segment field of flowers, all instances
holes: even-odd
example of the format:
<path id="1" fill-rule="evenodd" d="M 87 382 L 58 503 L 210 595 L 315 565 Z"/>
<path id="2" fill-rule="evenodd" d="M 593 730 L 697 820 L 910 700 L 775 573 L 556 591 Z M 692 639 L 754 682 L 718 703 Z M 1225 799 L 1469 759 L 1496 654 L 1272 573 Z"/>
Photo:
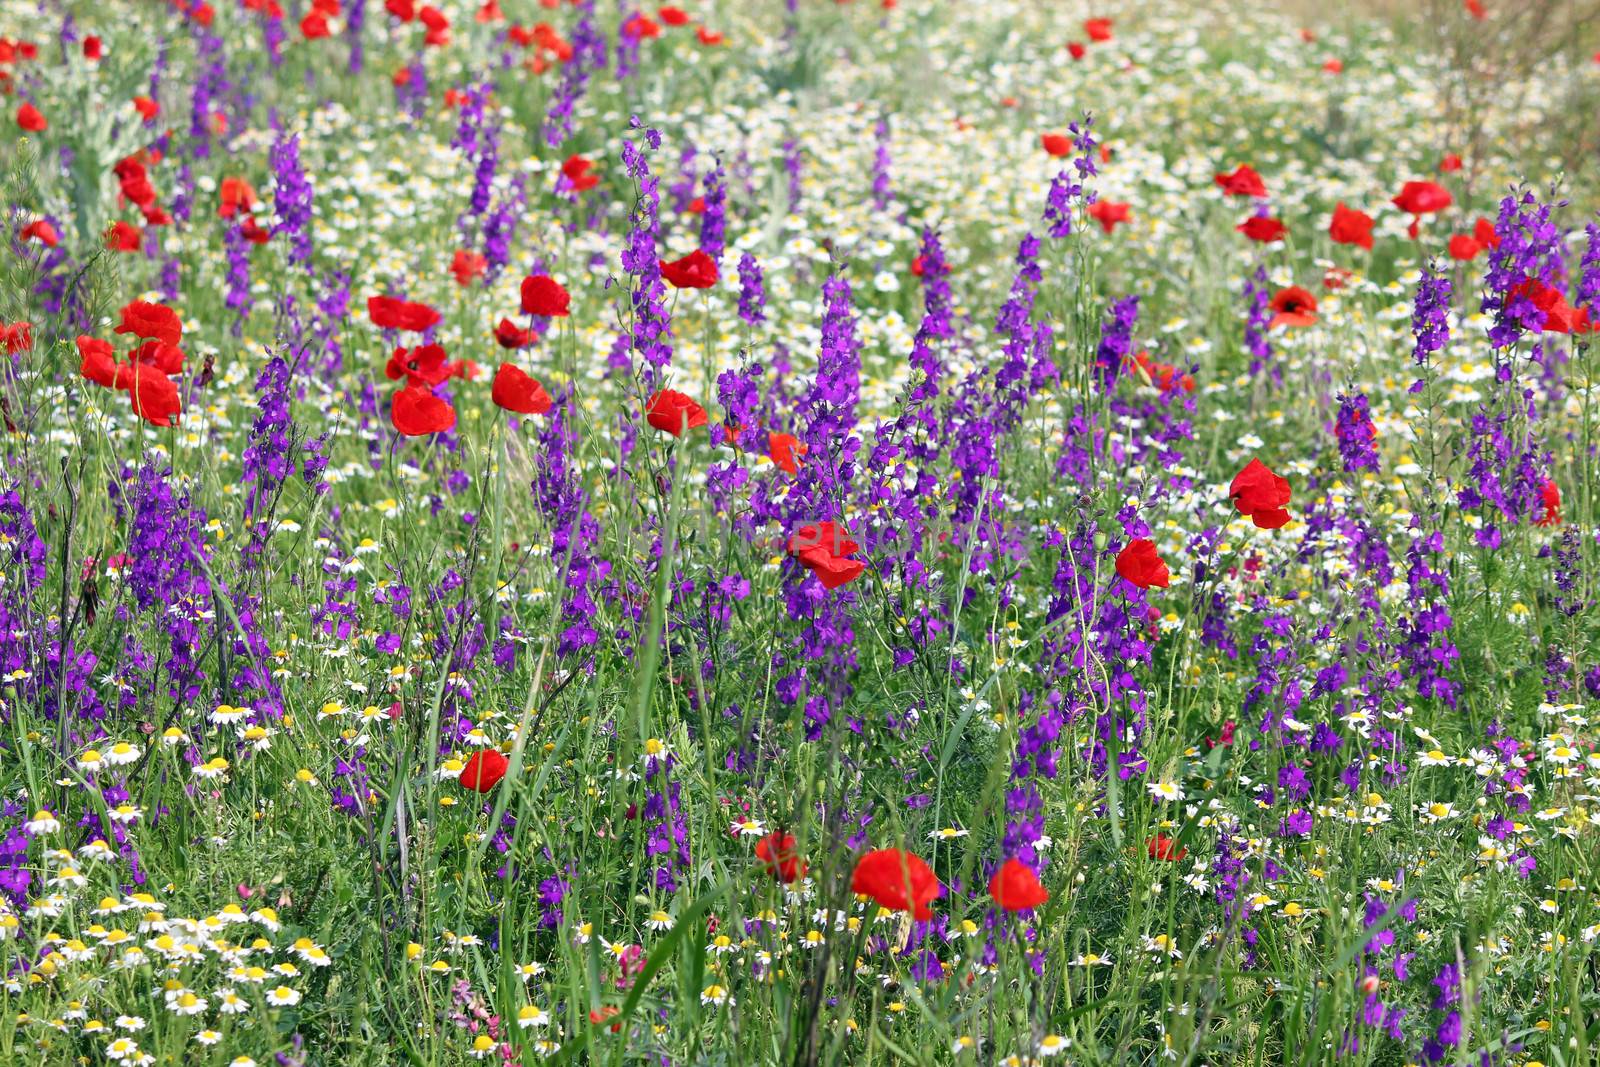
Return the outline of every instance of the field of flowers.
<path id="1" fill-rule="evenodd" d="M 1549 132 L 1600 96 L 1600 56 L 1574 41 L 1531 70 L 1502 64 L 1522 3 L 1450 0 L 1396 25 L 1329 4 L 1325 24 L 1244 2 L 1158 4 L 1032 0 L 681 0 L 171 0 L 103 5 L 0 3 L 5 249 L 0 254 L 0 960 L 0 1063 L 108 1065 L 817 1064 L 1600 1064 L 1600 344 L 1600 174 Z"/>

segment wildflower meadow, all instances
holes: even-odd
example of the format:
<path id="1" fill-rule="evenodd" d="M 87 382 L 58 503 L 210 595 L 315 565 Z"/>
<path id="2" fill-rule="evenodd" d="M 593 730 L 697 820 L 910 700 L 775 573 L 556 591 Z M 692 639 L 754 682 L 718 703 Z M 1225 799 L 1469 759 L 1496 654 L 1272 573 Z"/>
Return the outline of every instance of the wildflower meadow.
<path id="1" fill-rule="evenodd" d="M 687 0 L 5 0 L 0 3 L 0 441 L 0 1064 L 219 1067 L 431 1065 L 1431 1065 L 1600 1067 L 1600 5 L 1593 1 Z"/>

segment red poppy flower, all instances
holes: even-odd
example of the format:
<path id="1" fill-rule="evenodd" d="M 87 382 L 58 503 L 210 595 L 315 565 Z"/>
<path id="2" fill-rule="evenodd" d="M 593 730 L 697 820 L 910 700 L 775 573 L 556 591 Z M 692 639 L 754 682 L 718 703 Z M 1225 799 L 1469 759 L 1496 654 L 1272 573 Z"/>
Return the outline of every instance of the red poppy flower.
<path id="1" fill-rule="evenodd" d="M 1452 153 L 1444 156 L 1440 163 L 1438 168 L 1441 173 L 1451 173 L 1460 171 L 1463 167 L 1463 162 L 1460 156 Z"/>
<path id="2" fill-rule="evenodd" d="M 698 249 L 675 262 L 660 261 L 660 269 L 664 278 L 676 288 L 708 289 L 715 285 L 718 279 L 717 263 L 704 251 Z"/>
<path id="3" fill-rule="evenodd" d="M 711 30 L 707 27 L 699 26 L 696 32 L 698 41 L 704 46 L 713 47 L 722 44 L 726 38 L 721 32 Z"/>
<path id="4" fill-rule="evenodd" d="M 19 236 L 21 241 L 36 240 L 51 248 L 57 247 L 59 240 L 59 236 L 53 224 L 46 219 L 39 219 L 29 224 L 20 231 Z"/>
<path id="5" fill-rule="evenodd" d="M 1070 56 L 1075 62 L 1083 59 L 1087 52 L 1087 48 L 1083 43 L 1076 41 L 1071 41 L 1066 46 Z"/>
<path id="6" fill-rule="evenodd" d="M 1372 217 L 1361 211 L 1349 208 L 1341 201 L 1336 205 L 1329 228 L 1329 235 L 1334 242 L 1340 244 L 1351 244 L 1370 250 L 1373 246 L 1372 228 L 1374 224 Z"/>
<path id="7" fill-rule="evenodd" d="M 467 287 L 471 282 L 485 273 L 488 265 L 486 257 L 479 253 L 461 248 L 455 252 L 450 267 L 458 286 Z"/>
<path id="8" fill-rule="evenodd" d="M 8 356 L 31 350 L 33 346 L 32 323 L 27 321 L 19 321 L 11 324 L 0 324 L 0 347 Z"/>
<path id="9" fill-rule="evenodd" d="M 687 429 L 704 426 L 708 420 L 705 410 L 687 395 L 674 390 L 665 389 L 657 392 L 649 401 L 646 414 L 648 423 L 653 427 L 679 437 Z"/>
<path id="10" fill-rule="evenodd" d="M 781 433 L 769 434 L 768 447 L 768 454 L 773 463 L 791 476 L 798 474 L 801 459 L 808 452 L 808 446 L 802 443 L 793 435 Z"/>
<path id="11" fill-rule="evenodd" d="M 504 21 L 505 16 L 497 0 L 486 0 L 475 14 L 475 21 L 481 24 L 487 24 Z"/>
<path id="12" fill-rule="evenodd" d="M 1240 512 L 1250 517 L 1256 527 L 1263 529 L 1278 529 L 1290 521 L 1286 506 L 1291 498 L 1291 488 L 1289 482 L 1272 471 L 1256 457 L 1235 476 L 1230 486 L 1229 494 Z"/>
<path id="13" fill-rule="evenodd" d="M 1253 216 L 1235 228 L 1253 241 L 1269 243 L 1282 241 L 1287 233 L 1287 226 L 1278 218 L 1262 216 Z"/>
<path id="14" fill-rule="evenodd" d="M 1108 18 L 1089 18 L 1083 24 L 1084 31 L 1091 41 L 1102 43 L 1112 39 L 1112 20 Z"/>
<path id="15" fill-rule="evenodd" d="M 562 174 L 571 185 L 575 191 L 580 192 L 588 190 L 598 184 L 599 178 L 590 172 L 594 162 L 579 155 L 574 155 L 565 160 L 561 169 Z"/>
<path id="16" fill-rule="evenodd" d="M 331 32 L 327 16 L 321 11 L 313 10 L 302 18 L 299 25 L 300 30 L 305 40 L 314 40 L 328 37 Z"/>
<path id="17" fill-rule="evenodd" d="M 424 6 L 418 10 L 417 17 L 427 29 L 424 39 L 425 45 L 438 47 L 448 43 L 450 22 L 444 14 L 433 6 Z"/>
<path id="18" fill-rule="evenodd" d="M 239 233 L 250 243 L 260 245 L 268 243 L 271 237 L 271 233 L 260 226 L 253 216 L 247 216 L 239 225 Z"/>
<path id="19" fill-rule="evenodd" d="M 1120 577 L 1141 589 L 1148 589 L 1153 587 L 1168 588 L 1170 580 L 1170 572 L 1152 540 L 1141 538 L 1132 541 L 1118 553 L 1115 563 L 1116 571 Z"/>
<path id="20" fill-rule="evenodd" d="M 123 252 L 139 252 L 142 242 L 142 234 L 139 229 L 124 221 L 119 220 L 109 227 L 105 235 L 105 245 L 108 250 Z"/>
<path id="21" fill-rule="evenodd" d="M 860 546 L 849 538 L 844 529 L 831 521 L 804 525 L 789 539 L 787 550 L 829 590 L 855 581 L 865 570 L 865 562 L 848 558 L 860 550 Z"/>
<path id="22" fill-rule="evenodd" d="M 108 341 L 80 334 L 75 341 L 81 358 L 80 375 L 85 379 L 108 388 L 114 387 L 117 370 L 113 347 Z"/>
<path id="23" fill-rule="evenodd" d="M 387 296 L 373 296 L 368 298 L 367 305 L 371 321 L 379 328 L 418 332 L 424 331 L 441 322 L 441 314 L 425 304 L 405 301 Z"/>
<path id="24" fill-rule="evenodd" d="M 691 21 L 688 13 L 679 8 L 671 6 L 663 6 L 658 9 L 657 14 L 663 23 L 670 26 L 679 27 L 686 25 Z"/>
<path id="25" fill-rule="evenodd" d="M 871 897 L 882 907 L 894 911 L 910 911 L 917 920 L 930 920 L 933 914 L 928 904 L 940 894 L 941 890 L 937 877 L 927 863 L 914 854 L 897 849 L 883 849 L 869 852 L 859 859 L 852 876 L 851 887 L 853 892 Z"/>
<path id="26" fill-rule="evenodd" d="M 1152 360 L 1147 352 L 1141 351 L 1134 355 L 1133 361 L 1149 382 L 1164 392 L 1172 388 L 1175 379 L 1179 388 L 1185 392 L 1193 392 L 1195 388 L 1194 380 L 1190 374 L 1178 375 L 1175 366 Z"/>
<path id="27" fill-rule="evenodd" d="M 137 363 L 119 370 L 115 387 L 129 391 L 131 407 L 135 414 L 157 427 L 173 426 L 181 411 L 181 404 L 176 384 L 164 373 L 152 366 Z"/>
<path id="28" fill-rule="evenodd" d="M 1476 241 L 1485 248 L 1499 248 L 1500 240 L 1494 224 L 1485 218 L 1481 217 L 1475 222 L 1473 236 Z"/>
<path id="29" fill-rule="evenodd" d="M 800 860 L 796 851 L 797 841 L 792 834 L 777 830 L 760 838 L 755 847 L 755 853 L 767 874 L 786 883 L 791 883 L 804 876 L 808 866 Z"/>
<path id="30" fill-rule="evenodd" d="M 458 780 L 463 787 L 481 793 L 488 793 L 503 779 L 509 768 L 509 760 L 496 749 L 486 748 L 478 751 L 468 760 Z"/>
<path id="31" fill-rule="evenodd" d="M 1100 223 L 1107 234 L 1112 233 L 1116 225 L 1128 222 L 1131 204 L 1099 199 L 1089 206 L 1088 213 L 1091 217 Z"/>
<path id="32" fill-rule="evenodd" d="M 1187 848 L 1177 846 L 1176 841 L 1162 834 L 1158 833 L 1147 841 L 1147 852 L 1150 858 L 1167 862 L 1174 862 L 1181 861 L 1188 853 Z"/>
<path id="33" fill-rule="evenodd" d="M 1281 326 L 1301 327 L 1311 325 L 1317 321 L 1317 301 L 1309 291 L 1297 286 L 1290 286 L 1276 292 L 1271 303 L 1271 308 L 1275 313 L 1269 323 L 1269 330 Z"/>
<path id="34" fill-rule="evenodd" d="M 168 375 L 181 374 L 185 357 L 181 348 L 160 340 L 148 340 L 136 348 L 130 355 L 130 362 L 150 366 Z"/>
<path id="35" fill-rule="evenodd" d="M 1073 142 L 1071 138 L 1063 134 L 1047 133 L 1041 135 L 1041 147 L 1052 157 L 1061 158 L 1071 155 L 1073 148 Z"/>
<path id="36" fill-rule="evenodd" d="M 1217 174 L 1214 178 L 1215 183 L 1222 188 L 1226 195 L 1251 197 L 1259 199 L 1266 198 L 1268 194 L 1264 181 L 1256 171 L 1247 165 L 1240 165 L 1230 174 Z"/>
<path id="37" fill-rule="evenodd" d="M 924 256 L 918 255 L 911 260 L 910 266 L 910 270 L 913 275 L 920 278 L 924 276 L 925 270 Z"/>
<path id="38" fill-rule="evenodd" d="M 1561 507 L 1561 497 L 1559 488 L 1553 480 L 1545 479 L 1541 487 L 1541 501 L 1543 512 L 1534 522 L 1539 526 L 1549 526 L 1558 525 L 1562 522 Z"/>
<path id="39" fill-rule="evenodd" d="M 456 413 L 449 403 L 434 394 L 428 385 L 412 381 L 394 395 L 391 406 L 391 421 L 397 431 L 406 436 L 418 436 L 450 430 L 456 423 Z"/>
<path id="40" fill-rule="evenodd" d="M 181 342 L 182 325 L 175 311 L 164 305 L 135 300 L 121 308 L 121 319 L 114 332 L 120 334 L 131 334 L 140 338 L 159 340 L 174 346 Z"/>
<path id="41" fill-rule="evenodd" d="M 1507 290 L 1507 300 L 1524 296 L 1545 314 L 1545 321 L 1541 332 L 1564 334 L 1581 334 L 1589 331 L 1590 325 L 1587 308 L 1574 309 L 1561 291 L 1534 278 L 1527 278 Z"/>
<path id="42" fill-rule="evenodd" d="M 989 893 L 994 902 L 1006 911 L 1015 912 L 1035 909 L 1049 900 L 1049 895 L 1033 871 L 1018 859 L 1013 858 L 1005 861 L 992 877 L 989 886 Z"/>
<path id="43" fill-rule="evenodd" d="M 1482 21 L 1487 18 L 1487 11 L 1481 0 L 1464 0 L 1464 8 L 1471 18 Z"/>
<path id="44" fill-rule="evenodd" d="M 1481 252 L 1483 247 L 1474 237 L 1463 234 L 1452 235 L 1447 245 L 1447 251 L 1451 258 L 1458 261 L 1471 261 Z"/>
<path id="45" fill-rule="evenodd" d="M 1353 276 L 1353 272 L 1345 268 L 1337 267 L 1330 267 L 1325 271 L 1322 284 L 1325 289 L 1331 291 L 1337 291 L 1343 289 Z"/>
<path id="46" fill-rule="evenodd" d="M 1343 62 L 1338 58 L 1330 58 L 1323 63 L 1322 68 L 1324 72 L 1332 74 L 1341 74 L 1343 71 Z"/>
<path id="47" fill-rule="evenodd" d="M 660 25 L 648 17 L 642 14 L 636 14 L 623 22 L 620 28 L 622 34 L 636 41 L 658 37 L 662 31 Z"/>
<path id="48" fill-rule="evenodd" d="M 705 199 L 702 197 L 697 197 L 689 202 L 686 209 L 688 213 L 698 215 L 704 214 L 706 207 Z"/>
<path id="49" fill-rule="evenodd" d="M 104 52 L 102 39 L 98 36 L 90 35 L 85 38 L 81 48 L 83 56 L 88 60 L 97 61 L 103 57 Z"/>
<path id="50" fill-rule="evenodd" d="M 17 111 L 15 117 L 16 123 L 22 130 L 30 132 L 42 132 L 48 128 L 48 121 L 32 102 L 24 102 Z"/>
<path id="51" fill-rule="evenodd" d="M 230 218 L 240 211 L 249 212 L 257 200 L 255 191 L 245 179 L 238 177 L 228 177 L 223 179 L 220 185 L 218 215 L 224 218 Z"/>
<path id="52" fill-rule="evenodd" d="M 153 122 L 159 113 L 160 109 L 158 102 L 147 96 L 140 95 L 133 98 L 134 106 L 145 122 Z"/>
<path id="53" fill-rule="evenodd" d="M 544 414 L 552 409 L 552 399 L 540 383 L 511 363 L 502 363 L 497 371 L 492 384 L 492 400 L 497 406 L 516 413 L 533 415 Z"/>
<path id="54" fill-rule="evenodd" d="M 518 349 L 526 347 L 534 342 L 535 334 L 531 329 L 519 328 L 507 318 L 503 317 L 495 328 L 494 333 L 496 341 L 501 347 L 509 349 Z"/>
<path id="55" fill-rule="evenodd" d="M 413 0 L 386 0 L 385 7 L 389 14 L 403 22 L 409 23 L 415 19 L 415 8 Z"/>
<path id="56" fill-rule="evenodd" d="M 1439 212 L 1451 206 L 1453 200 L 1449 191 L 1439 184 L 1429 181 L 1406 181 L 1400 193 L 1391 201 L 1403 211 L 1415 215 Z"/>
<path id="57" fill-rule="evenodd" d="M 390 381 L 404 378 L 409 382 L 420 383 L 430 386 L 436 385 L 446 380 L 451 374 L 445 349 L 437 344 L 429 344 L 410 349 L 398 346 L 390 356 L 385 369 L 386 376 Z"/>
<path id="58" fill-rule="evenodd" d="M 521 308 L 525 313 L 550 317 L 567 317 L 570 312 L 570 296 L 563 286 L 547 275 L 537 275 L 524 278 L 521 287 Z"/>

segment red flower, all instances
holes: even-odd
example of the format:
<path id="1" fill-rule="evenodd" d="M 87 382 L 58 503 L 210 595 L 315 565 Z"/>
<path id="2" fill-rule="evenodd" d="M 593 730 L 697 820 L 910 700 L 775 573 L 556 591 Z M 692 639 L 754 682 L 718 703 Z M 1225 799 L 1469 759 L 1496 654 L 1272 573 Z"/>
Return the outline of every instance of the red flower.
<path id="1" fill-rule="evenodd" d="M 391 421 L 397 431 L 406 436 L 418 436 L 450 430 L 456 423 L 456 414 L 450 404 L 435 395 L 428 385 L 412 381 L 394 395 L 391 407 Z"/>
<path id="2" fill-rule="evenodd" d="M 385 7 L 389 14 L 403 22 L 408 23 L 415 19 L 415 9 L 413 0 L 385 0 Z"/>
<path id="3" fill-rule="evenodd" d="M 1539 526 L 1549 526 L 1558 525 L 1562 522 L 1561 507 L 1561 497 L 1559 488 L 1553 480 L 1545 479 L 1541 488 L 1541 501 L 1544 513 L 1534 522 Z"/>
<path id="4" fill-rule="evenodd" d="M 250 243 L 261 245 L 269 242 L 271 237 L 270 232 L 262 228 L 257 222 L 253 216 L 247 216 L 239 225 L 239 232 Z"/>
<path id="5" fill-rule="evenodd" d="M 1317 301 L 1309 291 L 1297 286 L 1290 286 L 1278 291 L 1271 302 L 1271 307 L 1275 313 L 1269 324 L 1269 329 L 1285 326 L 1301 327 L 1311 325 L 1317 321 Z"/>
<path id="6" fill-rule="evenodd" d="M 1336 205 L 1329 228 L 1329 235 L 1334 242 L 1340 244 L 1351 244 L 1370 250 L 1373 246 L 1372 228 L 1374 224 L 1372 217 L 1358 210 L 1348 208 L 1341 202 Z"/>
<path id="7" fill-rule="evenodd" d="M 1089 207 L 1088 214 L 1101 224 L 1107 234 L 1113 233 L 1116 224 L 1125 223 L 1129 220 L 1130 204 L 1098 199 Z"/>
<path id="8" fill-rule="evenodd" d="M 563 286 L 547 275 L 526 276 L 521 285 L 521 308 L 525 313 L 550 317 L 568 317 L 570 310 L 570 296 Z"/>
<path id="9" fill-rule="evenodd" d="M 83 378 L 107 388 L 114 388 L 117 374 L 117 366 L 112 345 L 106 341 L 80 334 L 75 341 L 81 357 L 80 373 Z"/>
<path id="10" fill-rule="evenodd" d="M 1483 20 L 1487 18 L 1487 12 L 1481 0 L 1464 0 L 1464 7 L 1467 13 L 1475 20 Z"/>
<path id="11" fill-rule="evenodd" d="M 1132 541 L 1118 553 L 1115 563 L 1116 571 L 1120 577 L 1141 589 L 1148 589 L 1153 587 L 1168 588 L 1170 580 L 1170 572 L 1152 540 L 1141 538 Z"/>
<path id="12" fill-rule="evenodd" d="M 135 414 L 157 427 L 173 426 L 182 408 L 176 384 L 164 373 L 152 366 L 136 363 L 119 371 L 115 387 L 129 391 L 131 407 Z"/>
<path id="13" fill-rule="evenodd" d="M 658 37 L 661 32 L 660 25 L 648 17 L 642 14 L 636 14 L 621 24 L 620 33 L 636 41 Z"/>
<path id="14" fill-rule="evenodd" d="M 373 296 L 368 298 L 367 305 L 371 321 L 380 328 L 422 332 L 439 323 L 442 317 L 438 312 L 424 304 L 405 301 L 385 296 Z"/>
<path id="15" fill-rule="evenodd" d="M 1463 234 L 1452 235 L 1447 245 L 1448 253 L 1452 259 L 1460 261 L 1471 261 L 1481 252 L 1483 247 L 1474 237 Z"/>
<path id="16" fill-rule="evenodd" d="M 989 884 L 989 894 L 996 904 L 1005 910 L 1013 912 L 1030 910 L 1039 907 L 1049 900 L 1049 895 L 1033 871 L 1018 859 L 1013 858 L 1005 861 L 993 876 Z"/>
<path id="17" fill-rule="evenodd" d="M 159 340 L 176 347 L 181 342 L 182 325 L 174 311 L 164 305 L 135 300 L 121 308 L 121 320 L 114 332 L 120 334 L 132 334 L 140 338 Z"/>
<path id="18" fill-rule="evenodd" d="M 36 240 L 51 248 L 57 247 L 59 240 L 59 236 L 53 224 L 46 219 L 39 219 L 29 224 L 20 231 L 19 237 L 21 241 Z"/>
<path id="19" fill-rule="evenodd" d="M 322 11 L 313 10 L 303 17 L 299 25 L 300 30 L 305 39 L 314 40 L 328 37 L 331 32 L 327 17 Z"/>
<path id="20" fill-rule="evenodd" d="M 648 423 L 653 427 L 679 437 L 687 429 L 704 426 L 708 420 L 705 410 L 687 395 L 674 390 L 665 389 L 657 392 L 649 401 L 646 414 Z"/>
<path id="21" fill-rule="evenodd" d="M 147 340 L 130 354 L 130 362 L 150 366 L 168 375 L 180 374 L 183 370 L 184 354 L 181 348 L 158 340 Z"/>
<path id="22" fill-rule="evenodd" d="M 1168 862 L 1174 862 L 1181 861 L 1188 853 L 1187 848 L 1177 846 L 1176 842 L 1162 834 L 1158 833 L 1147 841 L 1147 852 L 1150 858 Z"/>
<path id="23" fill-rule="evenodd" d="M 769 434 L 768 447 L 768 455 L 775 465 L 792 476 L 799 474 L 800 459 L 808 452 L 808 446 L 802 443 L 793 435 L 781 433 Z"/>
<path id="24" fill-rule="evenodd" d="M 1343 65 L 1341 60 L 1337 58 L 1330 58 L 1323 63 L 1322 68 L 1326 73 L 1335 74 L 1339 74 L 1343 72 Z"/>
<path id="25" fill-rule="evenodd" d="M 240 211 L 249 212 L 256 201 L 255 191 L 245 179 L 237 177 L 228 177 L 223 179 L 220 185 L 218 215 L 223 218 L 230 218 Z"/>
<path id="26" fill-rule="evenodd" d="M 848 557 L 860 550 L 860 546 L 849 538 L 847 533 L 834 522 L 821 522 L 803 525 L 787 542 L 787 551 L 818 579 L 825 588 L 830 590 L 854 581 L 865 571 L 865 563 Z"/>
<path id="27" fill-rule="evenodd" d="M 895 911 L 910 911 L 917 920 L 930 920 L 933 914 L 928 904 L 942 892 L 937 878 L 926 862 L 914 854 L 896 848 L 870 851 L 859 859 L 852 876 L 851 887 L 853 892 L 871 897 L 882 907 Z"/>
<path id="28" fill-rule="evenodd" d="M 676 288 L 708 289 L 715 285 L 718 279 L 717 263 L 704 251 L 698 249 L 685 257 L 673 262 L 660 261 L 660 269 L 664 278 Z"/>
<path id="29" fill-rule="evenodd" d="M 925 272 L 925 265 L 923 256 L 917 254 L 911 261 L 910 266 L 910 270 L 913 275 L 920 278 L 924 276 Z"/>
<path id="30" fill-rule="evenodd" d="M 85 38 L 82 44 L 82 53 L 85 58 L 92 61 L 96 61 L 103 57 L 103 43 L 101 37 L 90 35 Z"/>
<path id="31" fill-rule="evenodd" d="M 1541 332 L 1564 334 L 1581 334 L 1589 331 L 1590 325 L 1588 311 L 1582 308 L 1574 309 L 1561 291 L 1533 278 L 1527 278 L 1507 290 L 1507 300 L 1524 296 L 1546 316 Z"/>
<path id="32" fill-rule="evenodd" d="M 1082 60 L 1087 51 L 1086 47 L 1083 43 L 1076 41 L 1071 41 L 1066 46 L 1069 54 L 1074 61 Z"/>
<path id="33" fill-rule="evenodd" d="M 492 384 L 492 400 L 498 406 L 509 411 L 531 415 L 545 414 L 552 409 L 552 398 L 537 381 L 513 364 L 503 362 L 497 371 Z"/>
<path id="34" fill-rule="evenodd" d="M 669 26 L 680 27 L 686 25 L 690 22 L 690 17 L 686 12 L 679 8 L 671 6 L 664 6 L 659 8 L 657 13 L 662 22 Z"/>
<path id="35" fill-rule="evenodd" d="M 501 347 L 509 349 L 519 349 L 532 344 L 536 334 L 530 329 L 523 329 L 518 327 L 507 318 L 503 317 L 495 328 L 494 333 L 496 341 Z"/>
<path id="36" fill-rule="evenodd" d="M 450 267 L 458 286 L 467 287 L 472 281 L 486 272 L 488 264 L 486 257 L 479 253 L 462 249 L 455 252 Z"/>
<path id="37" fill-rule="evenodd" d="M 48 121 L 32 102 L 24 102 L 16 113 L 16 123 L 22 130 L 30 132 L 41 132 L 48 128 Z"/>
<path id="38" fill-rule="evenodd" d="M 1337 291 L 1344 288 L 1353 276 L 1352 272 L 1347 269 L 1335 266 L 1327 268 L 1324 275 L 1322 284 L 1325 289 L 1331 291 Z"/>
<path id="39" fill-rule="evenodd" d="M 776 830 L 762 837 L 755 846 L 755 853 L 767 874 L 786 883 L 791 883 L 804 876 L 808 866 L 799 859 L 796 851 L 797 841 L 793 835 L 780 830 Z"/>
<path id="40" fill-rule="evenodd" d="M 699 26 L 696 31 L 698 40 L 703 46 L 712 47 L 719 45 L 725 40 L 724 35 L 720 32 L 711 30 L 704 26 Z"/>
<path id="41" fill-rule="evenodd" d="M 1072 139 L 1066 135 L 1053 133 L 1041 134 L 1041 146 L 1050 156 L 1059 158 L 1069 156 L 1073 148 Z"/>
<path id="42" fill-rule="evenodd" d="M 429 344 L 410 349 L 397 347 L 387 362 L 385 372 L 388 380 L 399 380 L 403 377 L 410 383 L 420 383 L 431 387 L 445 381 L 451 374 L 445 349 L 437 344 Z"/>
<path id="43" fill-rule="evenodd" d="M 153 122 L 159 113 L 160 109 L 158 102 L 147 96 L 140 95 L 133 98 L 134 106 L 145 122 Z"/>
<path id="44" fill-rule="evenodd" d="M 1442 173 L 1451 173 L 1460 171 L 1463 166 L 1463 162 L 1460 156 L 1456 154 L 1446 154 L 1440 162 L 1438 170 Z"/>
<path id="45" fill-rule="evenodd" d="M 1171 389 L 1175 380 L 1182 391 L 1192 393 L 1195 388 L 1195 382 L 1191 375 L 1187 374 L 1178 375 L 1174 365 L 1157 362 L 1151 359 L 1146 351 L 1140 351 L 1134 355 L 1133 360 L 1148 382 L 1165 392 Z"/>
<path id="46" fill-rule="evenodd" d="M 105 235 L 105 245 L 108 250 L 123 252 L 139 252 L 142 242 L 142 234 L 139 229 L 124 221 L 119 220 L 109 227 Z"/>
<path id="47" fill-rule="evenodd" d="M 1271 243 L 1283 240 L 1287 233 L 1287 227 L 1280 219 L 1263 216 L 1253 216 L 1235 228 L 1252 240 L 1264 243 Z"/>
<path id="48" fill-rule="evenodd" d="M 1089 18 L 1083 24 L 1084 31 L 1091 41 L 1102 43 L 1112 39 L 1112 20 L 1108 18 Z"/>
<path id="49" fill-rule="evenodd" d="M 1401 210 L 1414 215 L 1419 215 L 1441 211 L 1451 206 L 1453 201 L 1450 192 L 1439 184 L 1429 181 L 1406 181 L 1401 191 L 1392 201 Z"/>
<path id="50" fill-rule="evenodd" d="M 1485 248 L 1499 248 L 1500 240 L 1494 224 L 1485 218 L 1481 217 L 1475 222 L 1473 235 L 1474 239 Z"/>
<path id="51" fill-rule="evenodd" d="M 10 355 L 15 355 L 21 352 L 31 351 L 33 346 L 32 323 L 27 321 L 20 321 L 9 324 L 0 324 L 0 348 Z"/>
<path id="52" fill-rule="evenodd" d="M 573 155 L 563 162 L 561 173 L 578 193 L 594 187 L 599 181 L 599 177 L 590 173 L 594 162 L 578 155 Z"/>
<path id="53" fill-rule="evenodd" d="M 1273 472 L 1257 458 L 1253 458 L 1234 478 L 1230 487 L 1230 496 L 1241 513 L 1250 516 L 1255 526 L 1262 529 L 1278 529 L 1290 521 L 1286 506 L 1291 498 L 1291 489 L 1288 481 Z"/>
<path id="54" fill-rule="evenodd" d="M 481 793 L 489 793 L 503 779 L 509 768 L 509 760 L 497 750 L 489 748 L 478 751 L 468 760 L 459 778 L 460 784 L 465 788 Z"/>
<path id="55" fill-rule="evenodd" d="M 1214 178 L 1215 183 L 1222 188 L 1226 195 L 1253 197 L 1259 199 L 1268 197 L 1268 193 L 1262 178 L 1255 170 L 1247 165 L 1240 165 L 1230 174 L 1217 174 Z"/>

